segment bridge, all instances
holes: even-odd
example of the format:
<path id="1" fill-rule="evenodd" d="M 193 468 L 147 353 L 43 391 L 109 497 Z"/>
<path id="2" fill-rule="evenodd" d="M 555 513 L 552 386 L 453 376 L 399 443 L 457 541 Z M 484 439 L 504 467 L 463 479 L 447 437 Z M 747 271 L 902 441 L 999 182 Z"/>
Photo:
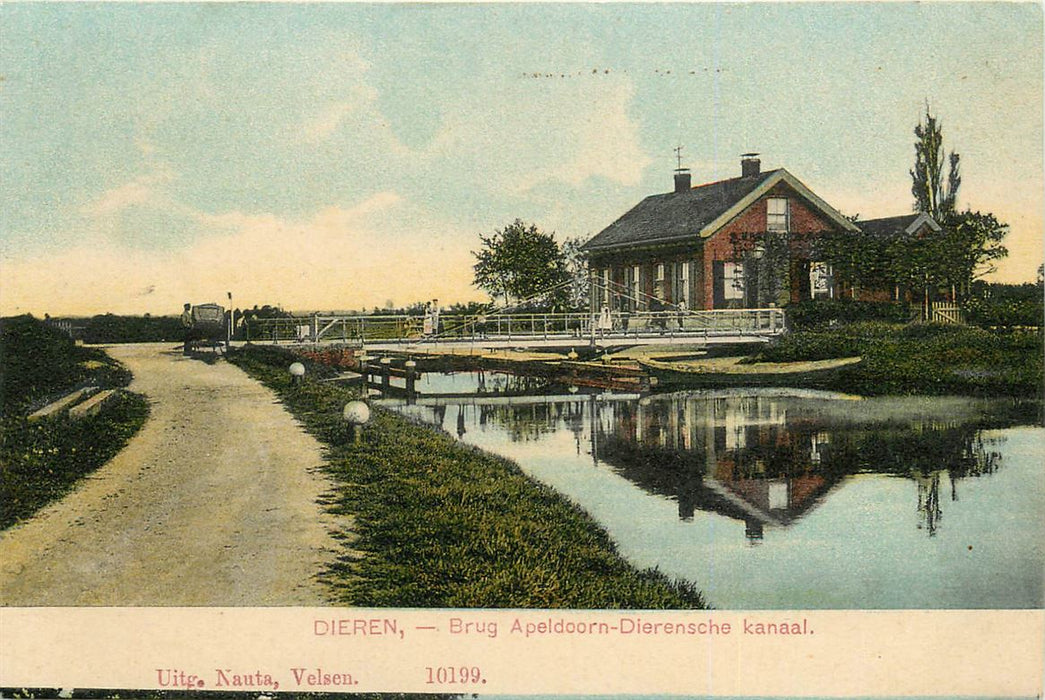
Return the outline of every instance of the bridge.
<path id="1" fill-rule="evenodd" d="M 638 312 L 609 312 L 515 313 L 415 315 L 315 314 L 304 317 L 257 319 L 248 326 L 248 341 L 255 342 L 323 344 L 337 343 L 367 347 L 368 351 L 451 352 L 455 348 L 487 349 L 586 346 L 600 347 L 646 345 L 702 345 L 765 342 L 783 333 L 785 329 L 784 310 L 777 308 L 688 311 L 679 309 Z"/>

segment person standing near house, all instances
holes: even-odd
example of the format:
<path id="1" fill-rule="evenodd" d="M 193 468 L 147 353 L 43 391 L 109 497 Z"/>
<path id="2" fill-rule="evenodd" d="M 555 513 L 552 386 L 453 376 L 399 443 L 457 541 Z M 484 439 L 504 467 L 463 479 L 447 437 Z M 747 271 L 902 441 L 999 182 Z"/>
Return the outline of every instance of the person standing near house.
<path id="1" fill-rule="evenodd" d="M 608 304 L 602 304 L 596 327 L 598 331 L 608 332 L 612 330 L 612 315 Z"/>

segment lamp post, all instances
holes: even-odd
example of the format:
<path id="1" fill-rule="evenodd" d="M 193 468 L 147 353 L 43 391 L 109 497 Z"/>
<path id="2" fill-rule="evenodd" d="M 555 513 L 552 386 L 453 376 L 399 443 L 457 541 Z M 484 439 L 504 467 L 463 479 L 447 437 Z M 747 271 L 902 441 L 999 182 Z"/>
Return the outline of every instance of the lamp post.
<path id="1" fill-rule="evenodd" d="M 753 277 L 754 287 L 755 307 L 762 307 L 763 289 L 762 280 L 764 276 L 761 262 L 765 256 L 766 252 L 766 248 L 765 243 L 759 242 L 752 250 L 750 254 L 754 264 L 754 273 Z"/>
<path id="2" fill-rule="evenodd" d="M 352 434 L 353 443 L 358 444 L 361 438 L 362 428 L 370 419 L 370 410 L 368 405 L 364 401 L 358 400 L 354 400 L 347 403 L 343 410 L 343 419 L 349 424 Z"/>
<path id="3" fill-rule="evenodd" d="M 231 340 L 233 335 L 234 325 L 234 314 L 232 304 L 232 295 L 231 291 L 227 291 L 227 296 L 229 303 L 229 320 L 227 332 L 227 336 L 226 349 L 231 348 Z"/>

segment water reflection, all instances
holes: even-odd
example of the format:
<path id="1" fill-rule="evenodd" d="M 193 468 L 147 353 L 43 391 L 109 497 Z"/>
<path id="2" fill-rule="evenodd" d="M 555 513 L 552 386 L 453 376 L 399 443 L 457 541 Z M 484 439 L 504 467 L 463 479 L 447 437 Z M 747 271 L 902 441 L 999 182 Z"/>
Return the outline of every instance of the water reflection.
<path id="1" fill-rule="evenodd" d="M 941 472 L 950 475 L 951 500 L 957 500 L 959 479 L 994 472 L 1000 460 L 980 435 L 980 421 L 964 421 L 923 415 L 900 422 L 893 417 L 883 418 L 882 406 L 827 398 L 703 393 L 666 396 L 651 400 L 594 407 L 597 429 L 593 432 L 592 454 L 649 492 L 662 494 L 677 500 L 681 519 L 691 520 L 696 509 L 716 512 L 745 522 L 748 540 L 762 540 L 766 526 L 786 527 L 817 506 L 833 486 L 849 475 L 867 472 L 907 477 L 917 482 L 917 509 L 924 517 L 920 526 L 934 536 L 942 515 L 939 494 Z"/>
<path id="2" fill-rule="evenodd" d="M 994 472 L 1000 465 L 1000 456 L 980 434 L 986 416 L 966 399 L 937 399 L 931 406 L 918 399 L 870 399 L 857 402 L 828 394 L 789 395 L 762 389 L 759 393 L 727 392 L 693 392 L 636 399 L 609 395 L 522 397 L 500 401 L 432 399 L 420 402 L 436 424 L 443 425 L 450 410 L 456 435 L 462 439 L 473 427 L 498 426 L 512 443 L 535 441 L 564 428 L 573 435 L 576 455 L 586 452 L 596 464 L 606 464 L 647 492 L 676 500 L 680 520 L 690 521 L 697 510 L 713 512 L 744 522 L 747 539 L 756 543 L 764 538 L 766 527 L 787 527 L 817 506 L 846 475 L 876 473 L 908 478 L 916 484 L 916 510 L 921 516 L 917 526 L 933 537 L 942 523 L 941 474 L 948 475 L 949 500 L 958 500 L 960 480 Z"/>
<path id="3" fill-rule="evenodd" d="M 780 389 L 689 392 L 645 397 L 607 394 L 576 394 L 419 397 L 415 405 L 398 402 L 399 410 L 435 423 L 468 442 L 517 460 L 526 472 L 560 490 L 599 519 L 636 565 L 652 566 L 697 582 L 715 605 L 745 607 L 1036 607 L 1041 606 L 1045 496 L 1040 472 L 1042 429 L 1023 432 L 999 429 L 1033 422 L 1036 414 L 1010 402 L 952 397 L 855 399 L 836 394 Z"/>

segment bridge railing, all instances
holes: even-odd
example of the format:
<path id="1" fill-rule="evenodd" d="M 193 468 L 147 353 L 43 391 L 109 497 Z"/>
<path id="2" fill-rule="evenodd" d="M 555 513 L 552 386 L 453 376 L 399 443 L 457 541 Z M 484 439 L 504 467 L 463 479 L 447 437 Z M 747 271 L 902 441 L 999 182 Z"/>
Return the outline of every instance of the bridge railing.
<path id="1" fill-rule="evenodd" d="M 784 332 L 785 319 L 783 310 L 775 308 L 685 311 L 605 312 L 594 314 L 582 312 L 496 314 L 484 315 L 440 314 L 436 330 L 421 316 L 395 315 L 316 315 L 305 317 L 256 320 L 248 327 L 248 339 L 256 341 L 289 342 L 341 341 L 348 343 L 395 341 L 424 343 L 435 342 L 529 339 L 553 339 L 627 338 L 653 335 L 688 336 L 739 335 L 774 335 Z"/>

